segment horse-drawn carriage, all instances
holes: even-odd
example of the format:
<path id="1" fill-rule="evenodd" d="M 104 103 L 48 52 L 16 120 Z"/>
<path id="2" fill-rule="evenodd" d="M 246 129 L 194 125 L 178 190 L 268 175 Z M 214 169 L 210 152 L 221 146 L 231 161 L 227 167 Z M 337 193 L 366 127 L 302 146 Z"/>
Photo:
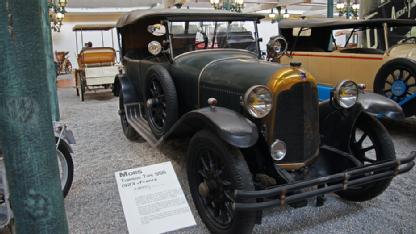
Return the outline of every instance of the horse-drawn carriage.
<path id="1" fill-rule="evenodd" d="M 116 52 L 114 48 L 114 42 L 113 31 L 114 25 L 104 24 L 97 24 L 91 25 L 76 25 L 72 28 L 76 35 L 78 69 L 75 70 L 75 75 L 77 96 L 80 96 L 81 101 L 84 101 L 84 95 L 87 90 L 95 90 L 98 88 L 103 88 L 107 89 L 111 87 L 114 81 L 115 74 L 118 74 L 120 67 L 116 62 Z M 101 47 L 93 47 L 91 42 L 84 44 L 84 31 L 93 31 L 101 33 L 101 41 L 102 43 Z M 111 32 L 111 39 L 112 47 L 104 47 L 104 37 L 103 32 Z M 78 50 L 78 32 L 80 33 L 81 45 L 84 45 L 81 50 Z"/>

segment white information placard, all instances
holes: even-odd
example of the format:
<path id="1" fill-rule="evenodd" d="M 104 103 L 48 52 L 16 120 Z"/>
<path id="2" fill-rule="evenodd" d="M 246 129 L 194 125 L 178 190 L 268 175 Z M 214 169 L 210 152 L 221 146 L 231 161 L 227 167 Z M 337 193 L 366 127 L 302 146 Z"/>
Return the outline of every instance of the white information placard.
<path id="1" fill-rule="evenodd" d="M 116 172 L 115 175 L 126 221 L 128 228 L 129 234 L 151 234 L 162 233 L 179 229 L 195 225 L 195 221 L 170 161 L 158 164 Z"/>

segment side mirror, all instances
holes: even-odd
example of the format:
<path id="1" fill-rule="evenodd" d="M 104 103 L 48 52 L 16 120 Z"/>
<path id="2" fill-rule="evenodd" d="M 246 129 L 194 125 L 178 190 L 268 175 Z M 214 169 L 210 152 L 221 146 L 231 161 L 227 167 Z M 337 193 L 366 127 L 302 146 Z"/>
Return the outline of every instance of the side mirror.
<path id="1" fill-rule="evenodd" d="M 263 42 L 263 38 L 258 38 L 258 42 Z"/>

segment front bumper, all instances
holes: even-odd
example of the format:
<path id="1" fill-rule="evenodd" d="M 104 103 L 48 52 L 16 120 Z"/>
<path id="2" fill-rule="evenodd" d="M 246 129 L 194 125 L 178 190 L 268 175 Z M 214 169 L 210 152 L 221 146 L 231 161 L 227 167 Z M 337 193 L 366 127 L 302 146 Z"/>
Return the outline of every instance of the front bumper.
<path id="1" fill-rule="evenodd" d="M 403 159 L 394 160 L 376 163 L 355 168 L 344 172 L 309 180 L 299 181 L 284 185 L 280 185 L 270 189 L 254 191 L 249 191 L 235 190 L 235 201 L 234 206 L 235 210 L 260 210 L 273 207 L 280 206 L 325 194 L 345 190 L 352 186 L 360 186 L 378 181 L 392 178 L 397 175 L 407 172 L 413 168 L 415 164 L 416 152 L 412 152 L 409 156 Z M 298 193 L 302 189 L 310 189 L 317 185 L 317 189 Z"/>

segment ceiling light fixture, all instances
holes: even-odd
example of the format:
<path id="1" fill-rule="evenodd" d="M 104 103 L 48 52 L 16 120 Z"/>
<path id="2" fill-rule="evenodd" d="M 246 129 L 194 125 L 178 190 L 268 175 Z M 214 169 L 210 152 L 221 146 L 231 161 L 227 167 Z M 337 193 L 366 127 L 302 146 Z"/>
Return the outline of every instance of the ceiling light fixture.
<path id="1" fill-rule="evenodd" d="M 269 14 L 269 18 L 273 19 L 277 16 L 276 15 L 273 11 L 273 8 L 272 8 L 270 13 Z"/>
<path id="2" fill-rule="evenodd" d="M 177 9 L 179 9 L 185 4 L 187 0 L 175 0 L 174 7 L 175 5 Z"/>
<path id="3" fill-rule="evenodd" d="M 285 12 L 283 15 L 283 18 L 286 19 L 290 18 L 290 13 L 289 15 L 288 10 L 286 7 Z"/>
<path id="4" fill-rule="evenodd" d="M 242 12 L 242 10 L 244 7 L 244 0 L 210 0 L 211 5 L 212 5 L 215 10 L 225 10 L 237 12 Z"/>
<path id="5" fill-rule="evenodd" d="M 355 0 L 351 5 L 351 1 L 343 2 L 343 0 L 339 0 L 335 6 L 337 11 L 338 11 L 340 17 L 344 15 L 345 14 L 348 19 L 353 16 L 356 18 L 358 18 L 360 8 L 360 4 Z"/>
<path id="6" fill-rule="evenodd" d="M 68 0 L 48 0 L 48 8 L 49 18 L 51 26 L 51 29 L 56 32 L 60 32 L 62 26 L 66 11 L 65 8 L 68 4 Z"/>

